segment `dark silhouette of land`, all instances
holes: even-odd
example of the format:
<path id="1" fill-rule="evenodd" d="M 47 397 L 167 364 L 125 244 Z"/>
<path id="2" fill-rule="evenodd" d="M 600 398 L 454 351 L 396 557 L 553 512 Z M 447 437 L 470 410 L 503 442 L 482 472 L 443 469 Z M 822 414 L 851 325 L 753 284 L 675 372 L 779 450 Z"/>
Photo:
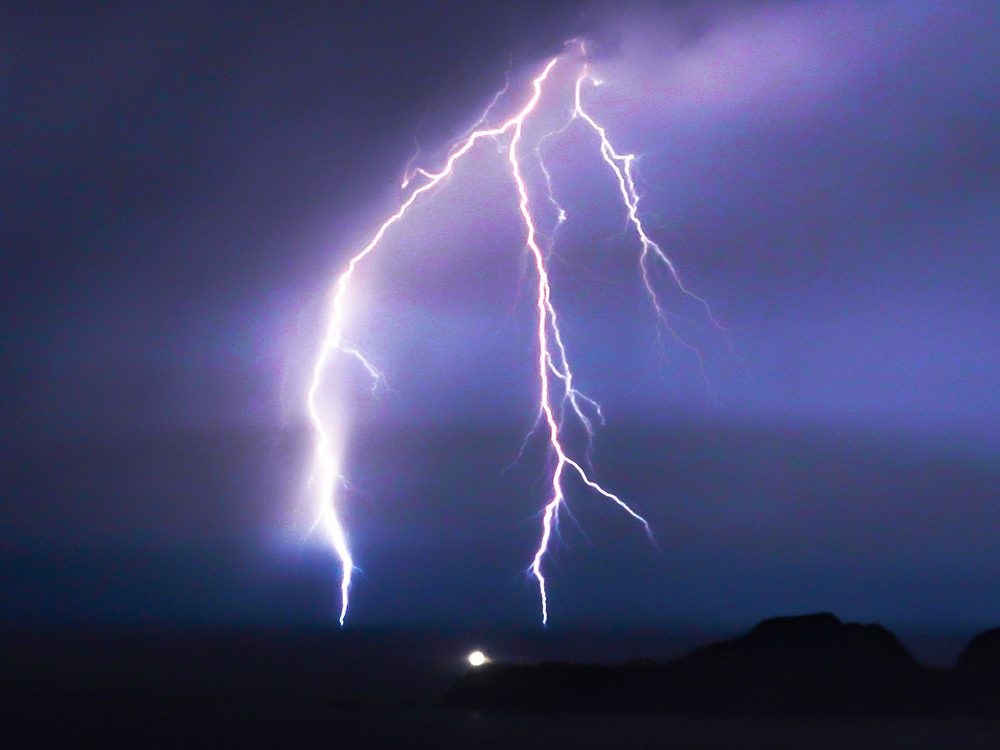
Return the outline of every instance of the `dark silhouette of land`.
<path id="1" fill-rule="evenodd" d="M 633 661 L 618 665 L 576 664 L 546 661 L 535 665 L 496 663 L 468 670 L 446 695 L 445 705 L 456 708 L 534 711 L 632 711 L 686 713 L 895 716 L 904 715 L 1000 715 L 1000 628 L 973 637 L 953 669 L 920 666 L 895 636 L 882 626 L 843 623 L 830 613 L 764 620 L 744 636 L 704 646 L 672 662 Z"/>

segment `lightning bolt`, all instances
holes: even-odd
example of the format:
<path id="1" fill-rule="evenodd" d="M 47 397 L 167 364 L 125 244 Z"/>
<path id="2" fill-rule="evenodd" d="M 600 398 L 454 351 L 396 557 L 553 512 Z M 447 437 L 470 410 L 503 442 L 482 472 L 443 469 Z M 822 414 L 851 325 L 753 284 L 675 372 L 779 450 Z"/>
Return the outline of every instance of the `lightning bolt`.
<path id="1" fill-rule="evenodd" d="M 440 172 L 411 168 L 413 158 L 407 165 L 402 188 L 419 176 L 424 180 L 374 234 L 368 243 L 351 257 L 332 288 L 326 332 L 313 368 L 307 399 L 308 413 L 315 433 L 312 484 L 318 509 L 313 529 L 323 528 L 341 564 L 341 626 L 347 614 L 354 564 L 340 512 L 339 490 L 345 485 L 338 448 L 339 426 L 338 414 L 319 403 L 326 371 L 333 357 L 345 354 L 367 372 L 376 388 L 383 379 L 380 371 L 358 348 L 344 342 L 344 329 L 348 316 L 347 293 L 360 265 L 378 248 L 389 228 L 403 219 L 411 207 L 453 173 L 455 165 L 481 140 L 510 136 L 506 154 L 526 234 L 525 247 L 534 266 L 537 351 L 538 415 L 532 432 L 543 426 L 554 463 L 551 468 L 549 496 L 541 512 L 542 534 L 528 570 L 538 584 L 543 625 L 549 620 L 549 598 L 542 566 L 566 502 L 565 482 L 567 475 L 576 475 L 588 489 L 617 505 L 641 525 L 652 540 L 650 524 L 617 495 L 599 484 L 565 446 L 562 434 L 568 410 L 576 418 L 588 437 L 587 462 L 594 433 L 594 420 L 604 421 L 599 403 L 577 390 L 553 300 L 546 254 L 539 243 L 539 232 L 532 214 L 529 187 L 523 173 L 520 150 L 525 122 L 541 102 L 543 87 L 557 63 L 570 57 L 565 53 L 549 60 L 531 83 L 531 95 L 520 111 L 497 127 L 481 127 L 507 87 L 495 96 L 474 130 L 453 145 Z M 552 179 L 539 152 L 544 139 L 563 133 L 573 121 L 583 120 L 599 137 L 601 157 L 614 172 L 628 220 L 640 239 L 639 265 L 643 282 L 659 321 L 669 329 L 669 322 L 649 273 L 652 260 L 662 263 L 681 292 L 702 304 L 712 322 L 718 326 L 706 302 L 686 288 L 668 255 L 649 237 L 638 215 L 639 197 L 632 170 L 635 155 L 618 153 L 612 146 L 605 129 L 583 108 L 582 87 L 587 80 L 596 84 L 584 62 L 575 83 L 573 107 L 565 126 L 544 136 L 535 149 L 548 190 L 548 199 L 558 212 L 555 230 L 566 220 L 566 214 L 553 196 Z M 579 52 L 585 56 L 584 44 L 577 42 Z M 554 239 L 550 233 L 548 252 Z"/>

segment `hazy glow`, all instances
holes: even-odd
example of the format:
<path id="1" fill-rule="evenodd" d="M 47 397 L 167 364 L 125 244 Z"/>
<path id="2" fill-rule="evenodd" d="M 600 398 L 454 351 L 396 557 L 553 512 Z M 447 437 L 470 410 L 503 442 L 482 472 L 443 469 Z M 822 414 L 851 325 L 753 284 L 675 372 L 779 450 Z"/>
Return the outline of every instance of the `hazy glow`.
<path id="1" fill-rule="evenodd" d="M 535 292 L 538 393 L 538 426 L 544 427 L 553 461 L 549 485 L 549 496 L 543 508 L 541 537 L 529 568 L 538 585 L 543 625 L 548 620 L 549 603 L 543 566 L 565 499 L 565 475 L 575 475 L 591 490 L 616 504 L 641 524 L 652 539 L 650 525 L 621 498 L 595 481 L 563 441 L 562 434 L 566 414 L 579 421 L 589 439 L 593 437 L 593 419 L 604 420 L 599 405 L 574 388 L 573 375 L 553 302 L 546 256 L 539 244 L 537 220 L 531 209 L 531 190 L 524 174 L 521 149 L 524 124 L 542 99 L 543 89 L 557 63 L 576 66 L 574 103 L 566 125 L 542 139 L 561 134 L 577 119 L 582 119 L 599 137 L 601 156 L 617 177 L 623 206 L 641 244 L 639 263 L 643 282 L 661 324 L 670 328 L 649 274 L 649 263 L 657 261 L 665 266 L 675 284 L 685 294 L 707 306 L 684 286 L 674 266 L 660 246 L 650 239 L 638 215 L 639 197 L 631 174 L 635 155 L 615 152 L 603 127 L 584 109 L 581 88 L 585 81 L 594 81 L 588 71 L 583 43 L 575 42 L 561 55 L 548 61 L 531 83 L 531 97 L 518 113 L 497 127 L 476 129 L 455 145 L 439 173 L 411 167 L 416 154 L 407 165 L 403 188 L 419 179 L 425 180 L 379 228 L 369 243 L 352 257 L 333 287 L 329 321 L 308 392 L 308 409 L 315 431 L 313 487 L 318 508 L 315 528 L 323 527 L 342 565 L 340 624 L 346 616 L 354 564 L 338 509 L 337 489 L 344 482 L 337 449 L 343 437 L 337 432 L 338 414 L 319 402 L 324 375 L 332 357 L 341 353 L 354 359 L 376 383 L 382 378 L 380 372 L 358 349 L 343 342 L 344 327 L 349 315 L 345 295 L 358 267 L 376 249 L 391 226 L 402 219 L 417 200 L 452 174 L 455 164 L 483 138 L 510 137 L 505 151 L 525 231 L 525 246 L 533 262 L 536 277 Z M 548 190 L 548 201 L 558 210 L 557 228 L 567 217 L 553 197 L 551 174 L 541 165 Z M 500 98 L 498 94 L 480 121 L 481 125 Z M 469 656 L 469 660 L 483 658 L 480 651 Z M 533 152 L 542 163 L 538 147 Z"/>

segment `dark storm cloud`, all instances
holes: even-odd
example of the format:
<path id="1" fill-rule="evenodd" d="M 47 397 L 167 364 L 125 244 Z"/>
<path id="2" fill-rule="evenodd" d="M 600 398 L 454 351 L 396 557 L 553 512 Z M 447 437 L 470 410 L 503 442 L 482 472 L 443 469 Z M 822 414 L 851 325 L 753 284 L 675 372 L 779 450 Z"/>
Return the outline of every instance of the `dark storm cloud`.
<path id="1" fill-rule="evenodd" d="M 368 230 L 397 176 L 428 103 L 450 86 L 442 119 L 424 118 L 429 126 L 455 129 L 500 81 L 511 54 L 533 56 L 569 11 L 552 4 L 535 10 L 538 32 L 525 38 L 512 37 L 517 6 L 469 10 L 458 3 L 437 5 L 434 13 L 410 3 L 362 6 L 181 3 L 170 8 L 144 3 L 83 8 L 68 3 L 57 10 L 14 9 L 4 47 L 5 99 L 0 129 L 8 146 L 2 153 L 5 256 L 3 315 L 20 357 L 12 382 L 27 405 L 19 427 L 28 431 L 50 398 L 61 399 L 44 381 L 92 367 L 136 382 L 185 379 L 191 371 L 159 353 L 204 345 L 191 342 L 222 328 L 245 340 L 248 313 L 253 329 L 294 327 L 299 308 L 320 295 L 342 249 Z M 123 419 L 138 427 L 156 419 L 143 392 L 110 421 L 98 406 L 90 416 L 102 429 Z M 55 350 L 76 331 L 115 343 L 99 352 Z M 253 344 L 263 358 L 289 355 L 269 331 Z M 272 386 L 263 383 L 241 397 L 246 409 Z M 172 408 L 185 410 L 197 387 L 173 399 Z M 265 379 L 279 365 L 264 362 Z M 233 405 L 216 417 L 226 421 Z"/>

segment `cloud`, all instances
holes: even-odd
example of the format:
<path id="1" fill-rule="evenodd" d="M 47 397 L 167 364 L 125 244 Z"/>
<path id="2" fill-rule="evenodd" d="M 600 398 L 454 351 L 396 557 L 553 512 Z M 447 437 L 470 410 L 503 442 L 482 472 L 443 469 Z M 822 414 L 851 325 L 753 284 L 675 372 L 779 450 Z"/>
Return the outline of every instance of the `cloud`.
<path id="1" fill-rule="evenodd" d="M 598 40 L 615 50 L 600 61 L 601 74 L 613 82 L 614 97 L 630 99 L 637 106 L 688 112 L 712 112 L 768 103 L 773 117 L 789 117 L 788 106 L 815 107 L 819 100 L 899 62 L 900 57 L 909 57 L 915 66 L 923 54 L 933 54 L 941 39 L 950 40 L 967 28 L 997 24 L 997 9 L 986 3 L 972 3 L 960 12 L 942 2 L 800 2 L 639 4 L 617 13 L 596 5 L 593 14 L 607 17 L 596 27 Z"/>

